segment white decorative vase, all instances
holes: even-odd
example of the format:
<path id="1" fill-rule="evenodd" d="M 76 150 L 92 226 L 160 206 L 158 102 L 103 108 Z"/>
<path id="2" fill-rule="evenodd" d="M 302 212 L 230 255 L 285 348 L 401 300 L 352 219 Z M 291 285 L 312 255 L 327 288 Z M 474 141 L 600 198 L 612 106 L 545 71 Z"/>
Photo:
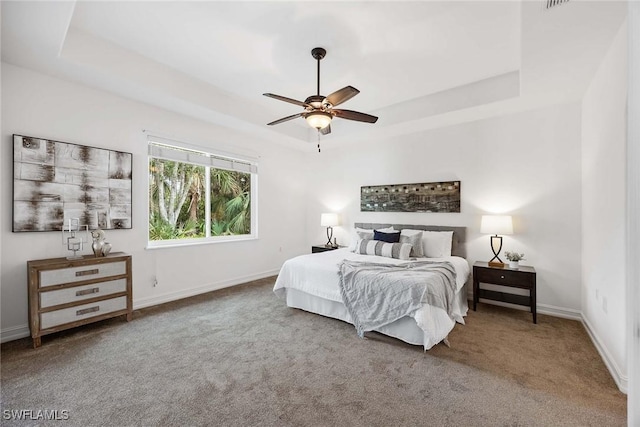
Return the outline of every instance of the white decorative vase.
<path id="1" fill-rule="evenodd" d="M 518 269 L 519 267 L 519 261 L 509 261 L 509 267 L 512 269 Z"/>

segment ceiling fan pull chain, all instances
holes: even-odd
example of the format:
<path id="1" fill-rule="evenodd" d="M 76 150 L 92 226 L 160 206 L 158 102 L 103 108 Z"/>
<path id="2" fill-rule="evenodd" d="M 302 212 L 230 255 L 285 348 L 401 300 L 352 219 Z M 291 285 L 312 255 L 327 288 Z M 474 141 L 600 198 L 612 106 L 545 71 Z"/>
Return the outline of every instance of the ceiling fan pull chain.
<path id="1" fill-rule="evenodd" d="M 321 152 L 320 145 L 320 129 L 318 129 L 317 134 L 318 143 L 317 144 L 319 154 Z"/>

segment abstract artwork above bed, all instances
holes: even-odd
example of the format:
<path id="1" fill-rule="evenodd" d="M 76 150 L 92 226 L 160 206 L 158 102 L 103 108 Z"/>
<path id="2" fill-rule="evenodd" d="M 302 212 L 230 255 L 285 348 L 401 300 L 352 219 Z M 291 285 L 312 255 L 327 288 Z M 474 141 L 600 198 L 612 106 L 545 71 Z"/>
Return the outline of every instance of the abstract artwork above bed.
<path id="1" fill-rule="evenodd" d="M 441 182 L 368 186 L 361 187 L 361 212 L 429 212 L 460 213 L 460 181 L 451 181 L 449 182 Z"/>
<path id="2" fill-rule="evenodd" d="M 120 229 L 131 228 L 132 186 L 132 154 L 45 139 L 13 135 L 14 172 L 13 191 L 13 232 L 34 231 L 61 231 L 64 223 L 73 218 L 79 218 L 80 224 L 86 225 L 91 229 Z"/>

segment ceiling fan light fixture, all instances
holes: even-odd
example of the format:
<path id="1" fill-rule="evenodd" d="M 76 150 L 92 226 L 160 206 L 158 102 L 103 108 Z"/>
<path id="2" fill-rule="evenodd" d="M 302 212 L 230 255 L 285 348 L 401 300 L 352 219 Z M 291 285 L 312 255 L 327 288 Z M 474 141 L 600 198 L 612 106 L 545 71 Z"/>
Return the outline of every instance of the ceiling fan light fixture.
<path id="1" fill-rule="evenodd" d="M 333 116 L 329 113 L 321 111 L 316 111 L 306 115 L 305 118 L 307 122 L 311 127 L 319 130 L 324 128 L 330 124 Z"/>

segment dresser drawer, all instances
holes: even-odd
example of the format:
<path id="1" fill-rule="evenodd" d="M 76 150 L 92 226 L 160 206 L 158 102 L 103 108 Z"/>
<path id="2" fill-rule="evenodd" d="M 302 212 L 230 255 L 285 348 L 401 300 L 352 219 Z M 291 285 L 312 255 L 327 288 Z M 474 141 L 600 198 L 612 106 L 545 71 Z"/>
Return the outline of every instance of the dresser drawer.
<path id="1" fill-rule="evenodd" d="M 125 261 L 105 263 L 59 269 L 45 270 L 40 272 L 40 288 L 61 284 L 76 282 L 85 280 L 94 279 L 126 274 L 126 265 Z"/>
<path id="2" fill-rule="evenodd" d="M 81 305 L 44 313 L 41 313 L 41 328 L 45 329 L 90 318 L 99 316 L 108 313 L 127 309 L 127 298 L 123 296 L 117 298 L 100 301 L 93 303 Z"/>
<path id="3" fill-rule="evenodd" d="M 525 273 L 508 270 L 488 269 L 481 268 L 479 269 L 474 269 L 474 274 L 476 275 L 476 279 L 480 282 L 502 285 L 515 286 L 525 288 L 530 288 L 535 282 L 534 275 Z"/>
<path id="4" fill-rule="evenodd" d="M 127 279 L 117 279 L 119 280 L 108 281 L 62 289 L 45 292 L 40 292 L 40 307 L 44 308 L 53 306 L 102 296 L 127 291 Z"/>

